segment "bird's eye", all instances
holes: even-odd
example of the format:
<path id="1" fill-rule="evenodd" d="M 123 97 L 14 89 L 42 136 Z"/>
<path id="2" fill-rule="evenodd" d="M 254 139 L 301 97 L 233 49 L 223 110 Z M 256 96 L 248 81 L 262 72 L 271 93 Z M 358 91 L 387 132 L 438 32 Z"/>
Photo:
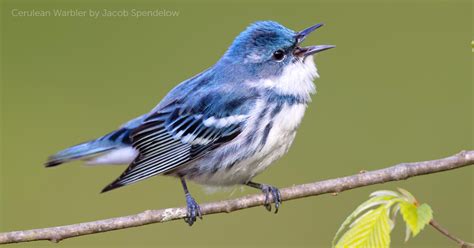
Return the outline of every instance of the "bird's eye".
<path id="1" fill-rule="evenodd" d="M 285 55 L 283 50 L 278 50 L 273 53 L 273 57 L 276 61 L 280 62 L 281 61 L 285 58 Z"/>

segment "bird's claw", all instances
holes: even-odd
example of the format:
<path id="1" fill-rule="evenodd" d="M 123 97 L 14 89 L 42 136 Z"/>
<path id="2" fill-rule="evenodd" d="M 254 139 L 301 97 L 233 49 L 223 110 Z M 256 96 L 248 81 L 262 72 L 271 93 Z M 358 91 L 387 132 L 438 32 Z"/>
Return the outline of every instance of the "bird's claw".
<path id="1" fill-rule="evenodd" d="M 200 208 L 200 207 L 191 195 L 187 194 L 186 196 L 187 210 L 187 214 L 185 218 L 184 219 L 186 223 L 190 226 L 192 226 L 198 217 L 201 219 L 202 219 L 202 214 Z"/>
<path id="2" fill-rule="evenodd" d="M 275 214 L 277 213 L 282 202 L 281 198 L 281 194 L 279 189 L 273 186 L 269 185 L 262 185 L 261 191 L 265 194 L 265 199 L 264 206 L 267 210 L 271 212 L 272 208 L 270 198 L 271 195 L 273 199 L 273 201 L 275 204 Z"/>

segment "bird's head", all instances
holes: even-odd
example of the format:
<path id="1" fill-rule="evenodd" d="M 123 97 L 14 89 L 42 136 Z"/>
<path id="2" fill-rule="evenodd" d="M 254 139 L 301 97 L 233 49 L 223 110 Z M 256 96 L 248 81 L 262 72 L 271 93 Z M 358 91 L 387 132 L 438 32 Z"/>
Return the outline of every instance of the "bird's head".
<path id="1" fill-rule="evenodd" d="M 259 21 L 249 26 L 248 28 L 238 35 L 227 51 L 224 57 L 228 61 L 232 63 L 242 65 L 251 74 L 260 79 L 266 79 L 276 81 L 282 77 L 295 76 L 290 81 L 297 81 L 299 76 L 304 79 L 311 78 L 310 81 L 317 75 L 316 69 L 311 55 L 335 47 L 331 45 L 319 45 L 303 47 L 301 44 L 310 33 L 322 26 L 322 24 L 317 24 L 298 32 L 289 29 L 274 21 Z M 288 88 L 287 85 L 276 85 L 277 88 Z M 285 84 L 290 84 L 293 82 L 285 82 Z"/>
<path id="2" fill-rule="evenodd" d="M 324 24 L 317 24 L 298 32 L 293 31 L 274 21 L 259 21 L 249 26 L 248 28 L 238 35 L 228 50 L 226 56 L 238 63 L 261 64 L 267 64 L 272 67 L 279 68 L 291 63 L 305 60 L 309 56 L 314 54 L 335 47 L 331 45 L 322 45 L 302 47 L 301 44 L 309 34 Z"/>

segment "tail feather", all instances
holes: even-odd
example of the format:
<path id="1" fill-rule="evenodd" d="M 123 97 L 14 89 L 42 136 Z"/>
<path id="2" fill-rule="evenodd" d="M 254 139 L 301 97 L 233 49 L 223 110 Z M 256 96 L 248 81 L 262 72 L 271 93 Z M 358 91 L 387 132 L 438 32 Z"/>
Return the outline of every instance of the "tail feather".
<path id="1" fill-rule="evenodd" d="M 129 136 L 130 130 L 125 128 L 121 128 L 102 137 L 98 139 L 82 143 L 65 149 L 49 157 L 45 165 L 47 167 L 53 167 L 73 160 L 82 159 L 86 159 L 114 149 L 125 147 L 130 145 L 130 140 Z"/>
<path id="2" fill-rule="evenodd" d="M 89 141 L 63 150 L 49 157 L 45 165 L 47 167 L 51 167 L 56 166 L 69 161 L 80 159 L 95 155 L 114 149 L 114 146 L 101 146 L 101 144 L 95 141 Z"/>
<path id="3" fill-rule="evenodd" d="M 101 193 L 104 193 L 123 186 L 126 186 L 118 181 L 120 180 L 115 180 L 115 181 L 109 184 L 105 187 L 102 189 Z"/>

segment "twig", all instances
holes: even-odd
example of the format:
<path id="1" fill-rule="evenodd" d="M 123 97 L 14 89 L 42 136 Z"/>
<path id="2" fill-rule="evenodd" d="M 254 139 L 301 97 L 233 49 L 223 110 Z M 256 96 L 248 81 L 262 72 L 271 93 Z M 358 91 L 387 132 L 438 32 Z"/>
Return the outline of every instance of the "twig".
<path id="1" fill-rule="evenodd" d="M 455 155 L 437 160 L 409 163 L 402 163 L 383 169 L 355 174 L 355 175 L 295 186 L 281 189 L 282 200 L 286 201 L 306 197 L 330 193 L 338 193 L 347 190 L 366 186 L 376 184 L 406 179 L 411 177 L 434 173 L 459 168 L 474 164 L 474 151 L 464 151 Z M 156 223 L 160 223 L 184 218 L 186 214 L 186 208 L 169 208 L 158 210 L 148 210 L 138 214 L 70 225 L 38 229 L 0 233 L 0 244 L 45 240 L 56 242 L 69 238 L 85 235 L 110 231 Z M 259 206 L 264 204 L 264 194 L 256 194 L 242 197 L 235 199 L 209 203 L 201 204 L 201 210 L 203 215 L 222 213 L 229 213 L 235 211 L 249 208 Z"/>
<path id="2" fill-rule="evenodd" d="M 444 228 L 439 225 L 440 224 L 433 219 L 430 221 L 430 225 L 438 231 L 450 239 L 458 243 L 461 248 L 473 248 L 474 246 L 474 244 L 464 241 L 457 237 L 451 234 Z"/>

